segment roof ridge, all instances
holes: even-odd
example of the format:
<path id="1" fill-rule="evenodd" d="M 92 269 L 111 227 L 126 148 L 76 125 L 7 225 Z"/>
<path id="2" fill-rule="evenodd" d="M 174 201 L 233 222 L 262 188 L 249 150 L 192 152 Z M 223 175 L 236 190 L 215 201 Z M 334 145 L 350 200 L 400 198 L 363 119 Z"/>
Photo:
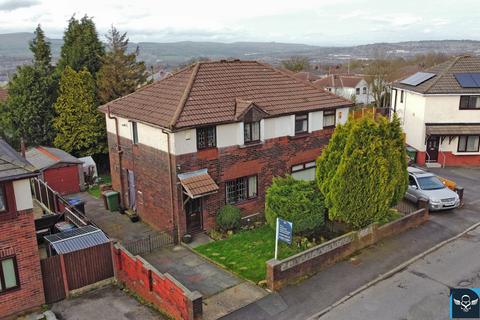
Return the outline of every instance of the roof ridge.
<path id="1" fill-rule="evenodd" d="M 303 79 L 299 79 L 294 76 L 282 71 L 282 70 L 275 68 L 274 67 L 262 62 L 256 61 L 258 64 L 262 65 L 282 74 L 283 74 L 296 81 L 304 84 L 308 86 L 317 90 L 321 90 L 325 93 L 336 98 L 338 98 L 344 100 L 347 104 L 351 104 L 353 103 L 349 100 L 344 98 L 336 95 L 324 89 L 320 89 L 320 88 L 312 84 L 311 82 L 302 80 Z"/>
<path id="2" fill-rule="evenodd" d="M 184 109 L 186 103 L 189 96 L 194 83 L 195 82 L 198 71 L 202 62 L 197 62 L 194 66 L 192 72 L 192 73 L 182 96 L 175 112 L 172 120 L 170 123 L 170 128 L 173 128 L 176 124 L 180 116 Z"/>
<path id="3" fill-rule="evenodd" d="M 432 81 L 432 83 L 430 83 L 424 91 L 424 94 L 429 92 L 428 91 L 447 73 L 463 56 L 457 56 L 459 57 L 455 57 L 448 67 L 446 68 L 439 74 L 437 78 Z"/>

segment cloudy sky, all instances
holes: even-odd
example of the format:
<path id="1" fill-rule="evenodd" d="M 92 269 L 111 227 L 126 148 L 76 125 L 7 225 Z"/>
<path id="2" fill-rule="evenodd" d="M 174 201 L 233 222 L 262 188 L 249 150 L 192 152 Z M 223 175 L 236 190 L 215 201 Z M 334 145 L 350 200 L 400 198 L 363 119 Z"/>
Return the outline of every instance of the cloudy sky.
<path id="1" fill-rule="evenodd" d="M 93 17 L 100 33 L 104 34 L 112 24 L 122 31 L 127 31 L 131 41 L 150 41 L 167 42 L 188 40 L 197 41 L 220 41 L 224 42 L 245 41 L 268 41 L 330 45 L 346 45 L 413 40 L 440 39 L 469 39 L 480 40 L 480 0 L 405 0 L 399 1 L 377 0 L 239 0 L 235 1 L 223 0 L 79 0 L 0 0 L 0 33 L 23 32 L 31 32 L 39 22 L 50 38 L 60 38 L 68 20 L 74 13 L 78 18 L 86 14 Z"/>

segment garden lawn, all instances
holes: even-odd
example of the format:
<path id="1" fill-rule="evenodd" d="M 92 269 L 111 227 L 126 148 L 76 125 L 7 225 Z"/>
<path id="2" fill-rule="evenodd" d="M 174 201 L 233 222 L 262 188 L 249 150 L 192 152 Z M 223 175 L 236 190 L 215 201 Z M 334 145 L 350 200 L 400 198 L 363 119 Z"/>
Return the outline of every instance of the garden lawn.
<path id="1" fill-rule="evenodd" d="M 275 232 L 267 225 L 263 226 L 252 230 L 242 231 L 233 235 L 230 238 L 209 243 L 195 248 L 196 251 L 237 274 L 256 283 L 266 278 L 266 262 L 274 257 L 275 239 Z M 279 251 L 279 259 L 282 259 L 302 251 L 303 250 L 292 243 L 292 247 L 280 242 Z"/>
<path id="2" fill-rule="evenodd" d="M 99 183 L 89 188 L 88 191 L 89 194 L 96 198 L 99 198 L 100 196 L 100 192 L 99 185 L 102 184 L 110 184 L 111 182 L 111 177 L 108 175 L 101 175 L 99 178 Z"/>

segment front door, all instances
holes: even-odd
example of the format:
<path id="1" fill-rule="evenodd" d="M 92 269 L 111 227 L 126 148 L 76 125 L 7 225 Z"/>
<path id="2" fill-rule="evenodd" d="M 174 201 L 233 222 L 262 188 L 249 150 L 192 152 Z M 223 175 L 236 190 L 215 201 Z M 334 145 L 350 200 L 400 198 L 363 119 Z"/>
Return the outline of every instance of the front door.
<path id="1" fill-rule="evenodd" d="M 435 162 L 438 160 L 439 142 L 439 137 L 437 136 L 432 136 L 428 138 L 427 143 L 427 153 L 428 155 L 427 160 L 429 160 L 431 162 Z"/>
<path id="2" fill-rule="evenodd" d="M 193 233 L 202 231 L 202 198 L 197 198 L 195 199 L 188 199 L 186 206 L 186 213 L 187 233 Z"/>
<path id="3" fill-rule="evenodd" d="M 136 209 L 136 191 L 135 176 L 134 171 L 130 170 L 126 170 L 128 171 L 128 188 L 129 204 L 129 208 L 135 211 Z"/>

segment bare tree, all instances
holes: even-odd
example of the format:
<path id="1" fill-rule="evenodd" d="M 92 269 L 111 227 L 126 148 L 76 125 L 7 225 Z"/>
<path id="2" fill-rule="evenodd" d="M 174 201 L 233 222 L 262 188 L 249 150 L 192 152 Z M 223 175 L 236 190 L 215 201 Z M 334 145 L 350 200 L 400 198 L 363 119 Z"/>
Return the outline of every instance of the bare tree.
<path id="1" fill-rule="evenodd" d="M 310 69 L 310 65 L 309 60 L 307 57 L 296 56 L 292 56 L 292 57 L 288 59 L 281 62 L 282 67 L 286 69 L 294 72 L 305 71 Z"/>

